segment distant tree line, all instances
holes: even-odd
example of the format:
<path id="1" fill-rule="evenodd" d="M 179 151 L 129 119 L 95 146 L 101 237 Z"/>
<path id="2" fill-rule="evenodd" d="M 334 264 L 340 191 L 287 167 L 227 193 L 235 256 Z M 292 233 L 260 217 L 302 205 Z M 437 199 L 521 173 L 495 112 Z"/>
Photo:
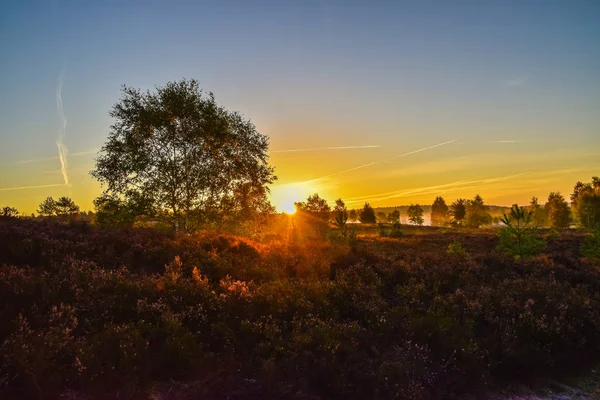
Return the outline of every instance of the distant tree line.
<path id="1" fill-rule="evenodd" d="M 131 225 L 136 221 L 143 220 L 151 224 L 164 224 L 176 231 L 191 232 L 204 225 L 233 226 L 259 220 L 275 212 L 268 200 L 269 185 L 277 179 L 268 161 L 268 138 L 258 132 L 250 120 L 217 104 L 212 93 L 202 92 L 197 81 L 183 79 L 146 92 L 124 86 L 122 99 L 115 104 L 109 114 L 116 120 L 90 174 L 102 184 L 104 191 L 94 202 L 94 223 L 101 225 Z M 543 205 L 534 197 L 524 210 L 531 212 L 530 223 L 540 227 L 567 228 L 573 221 L 583 228 L 592 230 L 600 226 L 600 179 L 596 175 L 589 183 L 577 182 L 570 197 L 571 206 L 559 192 L 551 192 Z M 334 210 L 316 193 L 295 205 L 299 214 L 309 218 L 319 232 L 324 232 L 330 220 L 344 230 L 348 222 L 392 224 L 400 224 L 400 212 L 396 209 L 389 213 L 378 212 L 367 202 L 358 210 L 348 210 L 342 199 L 337 200 Z M 431 225 L 477 228 L 500 222 L 499 218 L 491 217 L 490 208 L 478 193 L 473 199 L 457 199 L 449 205 L 442 196 L 436 197 L 431 206 Z M 40 204 L 38 214 L 44 217 L 68 218 L 81 214 L 79 207 L 67 196 L 56 199 L 49 197 Z M 406 211 L 408 223 L 419 226 L 424 224 L 424 209 L 420 204 L 411 204 Z M 19 211 L 6 205 L 1 211 L 0 218 L 19 217 Z"/>

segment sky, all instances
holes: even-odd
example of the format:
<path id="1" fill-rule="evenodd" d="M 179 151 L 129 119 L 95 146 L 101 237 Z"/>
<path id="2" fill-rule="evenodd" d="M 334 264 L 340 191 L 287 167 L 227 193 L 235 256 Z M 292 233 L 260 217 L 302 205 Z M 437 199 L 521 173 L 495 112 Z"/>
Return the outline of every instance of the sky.
<path id="1" fill-rule="evenodd" d="M 577 180 L 588 181 L 600 172 L 600 2 L 596 0 L 410 1 L 151 1 L 21 1 L 3 2 L 0 18 L 0 203 L 16 207 L 23 213 L 33 213 L 45 197 L 69 196 L 86 211 L 103 188 L 88 174 L 112 124 L 109 111 L 120 98 L 122 85 L 148 90 L 182 78 L 194 78 L 225 107 L 242 113 L 270 138 L 270 160 L 279 179 L 271 188 L 273 204 L 282 212 L 315 192 L 331 202 L 341 196 L 350 208 L 359 207 L 366 201 L 377 207 L 415 203 L 430 204 L 438 194 L 450 201 L 480 194 L 489 205 L 526 204 L 533 195 L 545 200 L 550 191 L 561 191 L 567 198 Z"/>

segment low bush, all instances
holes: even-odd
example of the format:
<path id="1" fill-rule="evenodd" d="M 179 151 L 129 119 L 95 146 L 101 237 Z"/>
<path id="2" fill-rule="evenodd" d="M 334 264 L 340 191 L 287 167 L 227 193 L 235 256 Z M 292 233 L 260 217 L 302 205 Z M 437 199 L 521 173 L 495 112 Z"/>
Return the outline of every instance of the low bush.
<path id="1" fill-rule="evenodd" d="M 589 257 L 583 235 L 557 236 L 542 256 L 517 261 L 497 254 L 498 236 L 455 232 L 408 235 L 401 240 L 362 238 L 351 243 L 319 241 L 258 243 L 238 237 L 205 233 L 179 237 L 142 229 L 97 230 L 46 222 L 7 219 L 0 227 L 0 398 L 57 398 L 68 392 L 84 398 L 148 397 L 153 388 L 169 386 L 179 398 L 374 398 L 385 399 L 462 398 L 466 393 L 485 388 L 488 383 L 523 382 L 536 378 L 561 377 L 600 362 L 600 271 L 578 255 Z M 464 249 L 461 243 L 469 243 L 469 257 Z"/>

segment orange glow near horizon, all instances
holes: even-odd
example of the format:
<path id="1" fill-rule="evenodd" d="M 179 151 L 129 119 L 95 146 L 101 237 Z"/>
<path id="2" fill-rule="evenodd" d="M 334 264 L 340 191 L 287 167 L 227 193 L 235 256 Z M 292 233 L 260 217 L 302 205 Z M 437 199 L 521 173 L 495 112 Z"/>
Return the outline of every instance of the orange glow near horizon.
<path id="1" fill-rule="evenodd" d="M 533 195 L 544 203 L 550 192 L 559 192 L 568 199 L 576 183 L 600 174 L 600 86 L 597 18 L 600 2 L 589 2 L 585 5 L 562 2 L 555 7 L 515 7 L 514 2 L 478 7 L 449 5 L 447 1 L 437 0 L 440 6 L 386 2 L 379 7 L 349 6 L 344 1 L 286 2 L 272 6 L 214 4 L 207 8 L 181 4 L 176 18 L 165 18 L 173 9 L 166 1 L 151 7 L 110 2 L 91 13 L 84 7 L 72 7 L 69 2 L 44 2 L 35 7 L 41 18 L 31 18 L 31 11 L 19 1 L 7 8 L 10 23 L 2 24 L 3 66 L 0 82 L 4 95 L 0 113 L 0 206 L 16 207 L 22 215 L 32 215 L 46 197 L 69 196 L 83 211 L 94 210 L 93 200 L 105 189 L 90 175 L 99 151 L 105 144 L 115 123 L 113 109 L 123 98 L 123 85 L 144 93 L 185 78 L 197 80 L 205 96 L 210 93 L 218 107 L 250 121 L 259 133 L 268 137 L 268 161 L 278 179 L 271 185 L 269 199 L 279 212 L 293 213 L 295 204 L 316 193 L 331 206 L 341 198 L 349 209 L 360 209 L 366 201 L 376 208 L 431 204 L 438 195 L 448 203 L 480 194 L 487 205 L 527 205 Z M 133 27 L 123 23 L 130 20 L 140 21 Z"/>
<path id="2" fill-rule="evenodd" d="M 342 198 L 349 209 L 358 209 L 367 201 L 374 207 L 391 207 L 418 203 L 424 205 L 431 204 L 436 196 L 443 196 L 449 204 L 458 198 L 470 198 L 479 193 L 489 205 L 528 204 L 532 196 L 537 196 L 543 203 L 551 191 L 560 191 L 567 199 L 577 181 L 587 182 L 600 171 L 599 153 L 592 149 L 579 147 L 561 148 L 540 144 L 534 148 L 510 143 L 475 145 L 460 141 L 415 153 L 413 151 L 433 146 L 436 142 L 422 141 L 418 144 L 341 150 L 308 151 L 292 155 L 283 152 L 271 154 L 271 162 L 279 179 L 272 187 L 269 199 L 278 212 L 294 213 L 294 203 L 304 201 L 310 195 L 317 193 L 332 205 L 337 198 Z M 15 164 L 19 171 L 16 175 L 12 168 L 1 169 L 0 206 L 15 206 L 24 216 L 34 213 L 46 197 L 70 196 L 84 210 L 93 210 L 92 200 L 101 194 L 102 187 L 87 174 L 94 166 L 93 155 L 74 157 L 70 166 L 71 187 L 60 184 L 61 176 L 57 159 Z M 314 145 L 315 141 L 307 141 L 307 147 Z M 411 153 L 405 157 L 393 158 L 406 153 Z"/>
<path id="3" fill-rule="evenodd" d="M 271 187 L 271 191 L 270 200 L 271 202 L 278 212 L 284 212 L 288 214 L 292 214 L 296 212 L 295 203 L 303 201 L 310 195 L 316 192 L 316 188 L 312 188 L 308 185 L 300 182 L 301 183 L 294 183 L 279 185 L 275 185 Z"/>

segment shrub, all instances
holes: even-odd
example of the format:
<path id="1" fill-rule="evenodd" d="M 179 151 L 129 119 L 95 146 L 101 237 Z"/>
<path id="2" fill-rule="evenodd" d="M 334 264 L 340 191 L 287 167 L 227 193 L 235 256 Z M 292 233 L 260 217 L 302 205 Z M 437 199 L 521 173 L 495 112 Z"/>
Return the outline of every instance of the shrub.
<path id="1" fill-rule="evenodd" d="M 584 257 L 597 261 L 600 261 L 600 227 L 595 229 L 595 230 L 591 235 L 587 235 L 585 241 L 581 247 L 581 252 Z"/>
<path id="2" fill-rule="evenodd" d="M 448 245 L 448 247 L 445 254 L 459 256 L 463 257 L 467 255 L 467 251 L 463 248 L 462 243 L 457 241 L 454 241 Z"/>
<path id="3" fill-rule="evenodd" d="M 502 252 L 519 259 L 531 258 L 536 255 L 539 251 L 545 247 L 545 242 L 537 237 L 537 228 L 531 224 L 532 220 L 532 211 L 527 211 L 516 204 L 512 206 L 509 216 L 505 213 L 500 221 L 507 226 L 499 231 L 499 242 L 498 249 Z"/>
<path id="4" fill-rule="evenodd" d="M 395 221 L 392 225 L 391 232 L 389 233 L 389 237 L 396 238 L 402 237 L 403 236 L 403 232 L 401 230 L 401 224 L 399 221 Z"/>
<path id="5" fill-rule="evenodd" d="M 348 244 L 321 241 L 257 243 L 230 235 L 201 234 L 176 236 L 143 229 L 82 229 L 49 221 L 0 219 L 0 398 L 59 398 L 67 391 L 77 391 L 81 398 L 147 397 L 149 388 L 177 385 L 177 398 L 375 398 L 384 399 L 461 398 L 488 383 L 521 382 L 538 377 L 560 378 L 580 368 L 588 368 L 600 362 L 600 271 L 579 257 L 597 237 L 570 236 L 554 242 L 543 255 L 517 263 L 494 252 L 496 237 L 483 233 L 475 235 L 456 232 L 409 236 L 401 241 L 368 239 Z M 461 243 L 469 244 L 469 256 Z"/>
<path id="6" fill-rule="evenodd" d="M 388 236 L 388 232 L 386 227 L 384 223 L 380 222 L 376 225 L 378 225 L 378 232 L 380 237 L 386 237 Z"/>

